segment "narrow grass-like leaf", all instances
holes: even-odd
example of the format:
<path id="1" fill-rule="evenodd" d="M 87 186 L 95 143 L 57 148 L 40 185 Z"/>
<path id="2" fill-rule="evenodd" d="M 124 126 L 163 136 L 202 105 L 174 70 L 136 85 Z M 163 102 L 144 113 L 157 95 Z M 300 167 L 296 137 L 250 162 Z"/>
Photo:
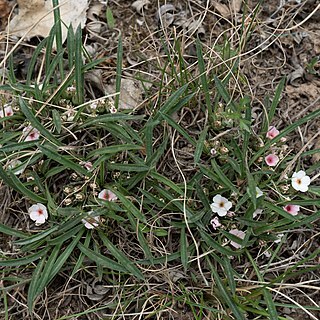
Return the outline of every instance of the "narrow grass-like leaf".
<path id="1" fill-rule="evenodd" d="M 212 111 L 212 107 L 209 90 L 208 81 L 206 73 L 205 62 L 204 63 L 202 48 L 201 43 L 199 38 L 197 38 L 196 43 L 196 47 L 198 62 L 198 66 L 200 74 L 200 78 L 202 87 L 202 90 L 204 93 L 206 105 L 209 115 L 211 115 L 213 110 Z"/>
<path id="2" fill-rule="evenodd" d="M 0 261 L 0 266 L 3 267 L 9 267 L 26 265 L 41 258 L 45 255 L 48 250 L 48 248 L 45 248 L 34 254 L 21 258 L 9 259 L 5 260 L 4 261 L 3 256 Z"/>
<path id="3" fill-rule="evenodd" d="M 271 320 L 278 320 L 279 318 L 276 308 L 272 299 L 272 295 L 271 294 L 266 286 L 265 285 L 262 289 L 263 293 L 268 309 L 267 308 L 269 317 L 267 317 Z M 259 281 L 263 283 L 266 282 L 260 272 L 259 268 L 254 260 L 250 254 L 247 250 L 245 250 L 248 257 L 254 269 Z"/>
<path id="4" fill-rule="evenodd" d="M 56 151 L 54 151 L 50 148 L 43 146 L 39 146 L 40 151 L 49 158 L 59 163 L 68 168 L 73 170 L 78 173 L 80 173 L 86 176 L 90 176 L 92 174 L 89 172 L 83 167 L 76 163 L 68 159 L 67 157 L 60 154 Z"/>
<path id="5" fill-rule="evenodd" d="M 122 171 L 129 172 L 146 172 L 150 170 L 150 169 L 148 166 L 139 164 L 126 164 L 110 163 L 109 165 L 108 163 L 108 168 L 112 170 Z"/>
<path id="6" fill-rule="evenodd" d="M 184 271 L 187 272 L 188 268 L 188 248 L 186 234 L 186 228 L 184 227 L 182 227 L 180 233 L 180 244 L 181 262 L 184 268 Z"/>
<path id="7" fill-rule="evenodd" d="M 177 131 L 190 143 L 194 146 L 196 145 L 196 143 L 194 139 L 187 133 L 185 129 L 184 129 L 176 122 L 170 117 L 165 114 L 161 114 L 161 115 L 168 124 Z"/>
<path id="8" fill-rule="evenodd" d="M 166 114 L 167 115 L 170 110 L 176 105 L 180 97 L 181 97 L 188 87 L 188 84 L 186 84 L 173 93 L 166 101 L 162 107 L 160 109 L 155 115 L 153 119 L 153 121 L 157 120 L 164 114 Z"/>
<path id="9" fill-rule="evenodd" d="M 78 244 L 85 230 L 82 228 L 75 236 L 71 243 L 66 247 L 56 260 L 54 265 L 47 280 L 46 285 L 50 282 L 53 278 L 61 269 Z"/>
<path id="10" fill-rule="evenodd" d="M 32 277 L 28 290 L 27 302 L 28 308 L 30 313 L 32 313 L 33 307 L 36 301 L 35 300 L 36 297 L 37 287 L 38 280 L 45 265 L 46 261 L 45 257 L 42 257 L 42 258 L 36 267 L 32 275 Z"/>
<path id="11" fill-rule="evenodd" d="M 95 117 L 88 120 L 84 122 L 85 123 L 79 127 L 82 128 L 98 124 L 103 123 L 122 121 L 129 120 L 139 120 L 144 118 L 146 116 L 140 115 L 130 115 L 118 113 L 114 114 L 107 114 Z"/>
<path id="12" fill-rule="evenodd" d="M 35 285 L 36 289 L 34 293 L 34 299 L 36 299 L 43 290 L 48 282 L 50 281 L 50 273 L 55 264 L 57 258 L 60 252 L 61 246 L 62 245 L 56 245 L 52 250 L 50 254 L 40 275 L 36 281 Z"/>
<path id="13" fill-rule="evenodd" d="M 34 202 L 46 203 L 46 199 L 40 196 L 29 189 L 19 180 L 13 172 L 9 171 L 8 173 L 14 186 L 14 189 L 21 193 L 25 196 L 31 200 L 36 201 Z"/>
<path id="14" fill-rule="evenodd" d="M 229 306 L 232 311 L 235 318 L 235 319 L 240 320 L 245 320 L 244 312 L 240 309 L 234 301 L 225 287 L 225 286 L 222 280 L 212 264 L 207 255 L 206 257 L 207 261 L 211 267 L 211 271 L 213 274 L 218 291 L 222 298 L 225 303 Z"/>
<path id="15" fill-rule="evenodd" d="M 107 24 L 110 29 L 113 29 L 115 26 L 115 20 L 111 10 L 109 7 L 107 7 L 106 12 L 106 16 Z"/>
<path id="16" fill-rule="evenodd" d="M 129 212 L 133 214 L 136 218 L 145 223 L 146 223 L 146 219 L 145 216 L 143 216 L 139 209 L 136 208 L 134 204 L 123 195 L 120 191 L 113 189 L 112 191 L 116 194 L 120 201 Z"/>
<path id="17" fill-rule="evenodd" d="M 61 118 L 59 112 L 56 110 L 52 110 L 52 116 L 53 122 L 55 126 L 57 133 L 59 134 L 61 133 L 61 129 L 62 125 Z"/>
<path id="18" fill-rule="evenodd" d="M 229 94 L 223 84 L 219 79 L 218 77 L 214 76 L 215 84 L 216 84 L 216 88 L 218 92 L 226 103 L 228 107 L 229 105 L 233 111 L 236 111 L 236 107 Z"/>
<path id="19" fill-rule="evenodd" d="M 6 153 L 10 153 L 16 151 L 20 151 L 26 149 L 28 149 L 37 145 L 38 142 L 34 141 L 26 141 L 28 142 L 23 142 L 15 143 L 1 147 L 0 150 L 0 152 Z"/>
<path id="20" fill-rule="evenodd" d="M 81 224 L 76 226 L 72 228 L 71 228 L 67 231 L 66 231 L 57 237 L 53 239 L 47 240 L 48 244 L 53 245 L 63 244 L 65 241 L 71 238 L 76 234 L 82 229 L 83 229 L 83 224 Z"/>
<path id="21" fill-rule="evenodd" d="M 34 115 L 33 113 L 29 108 L 22 97 L 19 97 L 19 102 L 21 111 L 23 112 L 26 117 L 30 122 L 33 127 L 39 130 L 39 132 L 51 142 L 59 146 L 61 145 L 60 141 L 59 141 L 53 136 L 51 132 L 50 132 L 46 129 L 44 127 L 40 122 Z"/>
<path id="22" fill-rule="evenodd" d="M 0 232 L 5 234 L 20 238 L 25 239 L 29 237 L 29 235 L 21 231 L 16 230 L 12 228 L 1 223 L 0 224 Z"/>
<path id="23" fill-rule="evenodd" d="M 31 83 L 31 79 L 35 69 L 36 63 L 40 60 L 38 60 L 42 50 L 46 45 L 47 43 L 47 38 L 45 38 L 38 44 L 34 51 L 31 59 L 29 63 L 28 68 L 26 80 L 26 85 L 30 85 Z"/>
<path id="24" fill-rule="evenodd" d="M 135 144 L 123 144 L 121 145 L 112 145 L 102 148 L 100 148 L 96 150 L 94 150 L 88 154 L 88 158 L 89 158 L 96 155 L 111 154 L 115 154 L 119 152 L 129 151 L 134 150 L 141 150 L 142 148 L 143 147 Z M 0 150 L 1 152 L 1 148 Z"/>
<path id="25" fill-rule="evenodd" d="M 217 174 L 222 185 L 226 187 L 237 194 L 239 193 L 238 187 L 237 189 L 235 186 L 228 178 L 223 172 L 220 168 L 214 158 L 211 162 L 213 169 L 216 173 Z"/>
<path id="26" fill-rule="evenodd" d="M 162 183 L 179 194 L 179 195 L 183 195 L 184 193 L 184 191 L 176 184 L 166 177 L 156 172 L 152 171 L 150 174 L 151 177 L 155 179 L 159 182 Z"/>
<path id="27" fill-rule="evenodd" d="M 76 30 L 75 35 L 75 57 L 74 61 L 75 67 L 75 71 L 76 93 L 76 104 L 82 104 L 84 100 L 84 74 L 82 69 L 83 65 L 82 48 L 82 32 L 81 25 L 79 25 Z"/>
<path id="28" fill-rule="evenodd" d="M 68 26 L 67 42 L 68 60 L 68 66 L 70 70 L 71 70 L 74 64 L 75 46 L 75 36 L 72 24 L 70 24 L 69 28 Z"/>
<path id="29" fill-rule="evenodd" d="M 146 239 L 142 230 L 141 222 L 140 224 L 139 221 L 136 220 L 135 216 L 128 212 L 127 215 L 133 230 L 136 232 L 139 243 L 144 252 L 147 259 L 149 259 L 150 263 L 153 264 L 154 258 L 151 252 L 148 241 Z"/>
<path id="30" fill-rule="evenodd" d="M 126 273 L 127 271 L 125 268 L 118 263 L 100 254 L 95 252 L 90 249 L 86 248 L 83 244 L 79 243 L 78 244 L 77 246 L 91 261 L 96 262 L 106 267 L 111 270 L 122 272 Z"/>
<path id="31" fill-rule="evenodd" d="M 75 265 L 71 274 L 71 278 L 79 271 L 83 263 L 84 258 L 85 256 L 83 252 L 81 252 Z M 91 241 L 92 235 L 90 232 L 87 232 L 85 240 L 83 246 L 87 249 L 89 249 L 89 246 Z"/>
<path id="32" fill-rule="evenodd" d="M 118 109 L 119 107 L 120 94 L 121 86 L 122 67 L 123 49 L 121 35 L 118 40 L 117 55 L 116 75 L 116 91 L 117 95 L 115 97 L 115 108 Z"/>
<path id="33" fill-rule="evenodd" d="M 20 246 L 30 244 L 38 241 L 45 238 L 49 235 L 57 230 L 58 230 L 59 227 L 57 226 L 55 226 L 49 229 L 29 237 L 26 239 L 19 240 L 15 241 L 15 244 Z"/>
<path id="34" fill-rule="evenodd" d="M 141 271 L 135 266 L 133 262 L 128 259 L 125 254 L 124 254 L 113 245 L 111 241 L 105 236 L 103 232 L 99 231 L 98 231 L 100 238 L 109 251 L 112 256 L 116 258 L 121 265 L 130 273 L 140 280 L 144 280 L 144 277 Z"/>
<path id="35" fill-rule="evenodd" d="M 268 112 L 267 118 L 265 115 L 264 120 L 262 126 L 262 133 L 267 132 L 268 128 L 268 127 L 271 123 L 275 113 L 277 107 L 279 103 L 282 91 L 283 91 L 286 80 L 286 78 L 282 78 L 277 87 L 275 93 L 274 97 L 271 104 L 270 109 Z"/>
<path id="36" fill-rule="evenodd" d="M 204 143 L 207 135 L 208 127 L 206 127 L 201 133 L 199 137 L 199 140 L 197 141 L 196 148 L 194 155 L 194 160 L 195 164 L 198 164 L 200 161 L 204 146 Z"/>
<path id="37" fill-rule="evenodd" d="M 239 253 L 231 250 L 227 248 L 222 246 L 209 235 L 209 234 L 202 230 L 200 230 L 200 233 L 201 237 L 207 245 L 215 249 L 219 252 L 223 254 L 228 256 L 239 255 Z"/>

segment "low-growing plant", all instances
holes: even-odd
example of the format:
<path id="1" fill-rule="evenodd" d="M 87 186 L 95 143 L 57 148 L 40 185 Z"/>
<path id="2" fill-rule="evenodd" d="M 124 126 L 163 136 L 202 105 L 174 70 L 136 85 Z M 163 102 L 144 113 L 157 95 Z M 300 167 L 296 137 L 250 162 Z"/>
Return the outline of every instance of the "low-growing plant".
<path id="1" fill-rule="evenodd" d="M 214 318 L 233 319 L 261 318 L 280 319 L 277 306 L 297 307 L 293 300 L 286 304 L 277 302 L 276 293 L 281 295 L 281 285 L 294 277 L 319 269 L 317 264 L 307 265 L 320 254 L 318 249 L 309 252 L 306 256 L 275 275 L 268 269 L 273 262 L 280 262 L 279 251 L 292 231 L 305 226 L 311 227 L 320 217 L 319 187 L 314 182 L 313 175 L 320 165 L 304 167 L 304 159 L 315 153 L 320 149 L 292 154 L 286 143 L 286 137 L 300 126 L 320 115 L 320 110 L 312 112 L 285 128 L 274 128 L 273 121 L 286 80 L 280 81 L 273 98 L 265 100 L 263 121 L 253 127 L 252 99 L 244 95 L 238 98 L 231 97 L 228 88 L 233 73 L 238 67 L 236 53 L 226 44 L 221 52 L 233 61 L 217 75 L 205 70 L 206 57 L 200 40 L 196 42 L 199 77 L 192 78 L 180 55 L 176 56 L 180 64 L 180 74 L 175 74 L 172 61 L 171 75 L 179 80 L 171 87 L 161 82 L 161 92 L 165 92 L 157 105 L 144 114 L 138 111 L 119 110 L 119 97 L 105 96 L 95 100 L 85 99 L 84 73 L 98 65 L 100 61 L 89 61 L 82 46 L 81 29 L 69 29 L 66 47 L 57 44 L 57 53 L 52 55 L 52 44 L 60 39 L 59 16 L 57 12 L 56 23 L 49 36 L 38 45 L 31 60 L 26 81 L 22 84 L 15 78 L 12 61 L 8 75 L 9 84 L 0 87 L 11 94 L 12 100 L 3 101 L 0 116 L 0 178 L 18 200 L 21 218 L 29 230 L 20 230 L 0 223 L 0 231 L 14 239 L 14 243 L 19 249 L 19 257 L 9 258 L 3 253 L 1 263 L 4 282 L 10 284 L 0 289 L 5 293 L 16 285 L 28 283 L 28 308 L 31 313 L 43 291 L 63 272 L 72 278 L 94 264 L 96 277 L 100 280 L 107 278 L 114 288 L 132 286 L 127 296 L 121 296 L 122 312 L 134 304 L 154 303 L 151 315 L 159 314 L 176 303 L 186 306 L 194 319 Z M 154 276 L 176 289 L 176 294 L 166 292 L 149 297 L 148 281 Z M 122 73 L 122 44 L 119 40 L 116 74 L 116 90 L 119 95 Z M 45 57 L 44 73 L 34 76 L 34 68 L 39 57 Z M 195 122 L 187 126 L 182 112 L 189 112 L 189 120 L 195 110 L 199 111 Z M 25 268 L 33 271 L 29 279 L 10 276 Z M 107 307 L 117 310 L 115 302 Z"/>

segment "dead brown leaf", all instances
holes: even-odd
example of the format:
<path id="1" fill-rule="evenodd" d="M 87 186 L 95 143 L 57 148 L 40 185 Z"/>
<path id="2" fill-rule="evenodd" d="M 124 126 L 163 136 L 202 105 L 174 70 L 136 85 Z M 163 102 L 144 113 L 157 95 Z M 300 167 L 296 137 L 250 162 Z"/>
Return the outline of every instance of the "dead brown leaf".
<path id="1" fill-rule="evenodd" d="M 12 4 L 7 0 L 0 0 L 0 27 L 5 26 L 11 10 L 12 8 Z"/>
<path id="2" fill-rule="evenodd" d="M 19 37 L 25 37 L 30 38 L 36 36 L 47 37 L 54 23 L 52 1 L 38 0 L 17 0 L 19 12 L 10 22 L 9 27 L 10 34 Z M 79 0 L 77 1 L 68 0 L 61 2 L 60 11 L 61 19 L 66 26 L 73 25 L 74 29 L 78 27 L 78 25 L 84 26 L 86 19 L 86 11 L 88 7 L 88 0 Z M 67 36 L 67 28 L 62 24 L 62 39 L 64 43 Z"/>
<path id="3" fill-rule="evenodd" d="M 212 4 L 215 8 L 221 15 L 222 17 L 226 18 L 230 17 L 231 14 L 229 9 L 227 5 L 223 4 L 220 3 L 216 1 L 213 1 L 211 2 Z"/>

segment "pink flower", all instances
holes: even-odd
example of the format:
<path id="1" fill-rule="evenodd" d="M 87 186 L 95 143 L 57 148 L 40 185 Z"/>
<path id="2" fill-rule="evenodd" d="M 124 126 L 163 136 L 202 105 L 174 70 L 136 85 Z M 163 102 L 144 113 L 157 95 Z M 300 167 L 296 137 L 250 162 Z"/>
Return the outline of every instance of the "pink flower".
<path id="1" fill-rule="evenodd" d="M 294 216 L 297 215 L 300 210 L 300 206 L 299 205 L 295 205 L 289 204 L 284 207 L 283 208 L 285 211 Z"/>
<path id="2" fill-rule="evenodd" d="M 242 231 L 237 229 L 233 229 L 229 231 L 229 233 L 237 237 L 242 240 L 244 239 L 246 234 Z M 240 244 L 236 242 L 231 240 L 230 244 L 237 249 L 241 248 L 241 244 Z"/>
<path id="3" fill-rule="evenodd" d="M 87 162 L 83 163 L 83 165 L 89 172 L 92 168 L 92 162 L 88 161 L 90 162 Z"/>
<path id="4" fill-rule="evenodd" d="M 273 154 L 270 154 L 265 157 L 265 161 L 267 164 L 268 165 L 272 167 L 276 166 L 277 165 L 279 161 L 279 157 L 277 155 Z"/>
<path id="5" fill-rule="evenodd" d="M 214 218 L 213 218 L 210 222 L 214 230 L 215 230 L 219 227 L 221 226 L 221 222 L 220 224 L 219 219 L 220 218 L 216 217 Z"/>
<path id="6" fill-rule="evenodd" d="M 266 135 L 266 136 L 268 139 L 272 139 L 276 137 L 280 132 L 273 126 L 270 126 Z"/>
<path id="7" fill-rule="evenodd" d="M 23 129 L 23 136 L 25 137 L 24 141 L 34 141 L 39 139 L 40 135 L 40 133 L 38 129 L 31 127 L 33 126 L 28 126 Z"/>
<path id="8" fill-rule="evenodd" d="M 106 201 L 113 201 L 117 200 L 117 196 L 110 190 L 103 189 L 98 195 L 98 198 Z"/>
<path id="9" fill-rule="evenodd" d="M 93 216 L 94 212 L 92 211 L 91 210 L 88 214 L 88 215 L 89 216 L 84 219 L 82 219 L 82 222 L 87 229 L 94 229 L 94 228 L 99 226 L 100 220 L 100 216 Z"/>
<path id="10" fill-rule="evenodd" d="M 12 116 L 13 114 L 13 110 L 11 106 L 11 105 L 6 104 L 2 107 L 4 108 L 0 107 L 0 118 Z"/>

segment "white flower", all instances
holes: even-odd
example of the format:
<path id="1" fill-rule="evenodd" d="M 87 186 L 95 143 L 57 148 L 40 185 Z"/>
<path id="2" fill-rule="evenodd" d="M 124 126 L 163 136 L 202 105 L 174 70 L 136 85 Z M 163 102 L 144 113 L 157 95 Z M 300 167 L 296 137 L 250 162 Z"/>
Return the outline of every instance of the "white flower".
<path id="1" fill-rule="evenodd" d="M 24 141 L 34 141 L 39 139 L 40 135 L 40 133 L 38 129 L 31 127 L 33 126 L 28 126 L 23 129 L 23 136 L 25 137 Z"/>
<path id="2" fill-rule="evenodd" d="M 15 175 L 19 175 L 24 172 L 24 168 L 16 169 L 18 167 L 23 163 L 19 160 L 13 160 L 9 163 L 8 168 L 8 169 L 12 170 L 12 171 Z"/>
<path id="3" fill-rule="evenodd" d="M 273 241 L 275 242 L 273 243 L 280 243 L 284 235 L 283 233 L 280 233 L 276 234 L 276 236 L 277 239 Z"/>
<path id="4" fill-rule="evenodd" d="M 98 198 L 106 201 L 113 201 L 117 200 L 117 196 L 110 190 L 103 189 L 98 195 Z"/>
<path id="5" fill-rule="evenodd" d="M 0 118 L 12 116 L 13 114 L 13 110 L 11 106 L 11 105 L 6 104 L 2 107 L 4 108 L 0 107 Z"/>
<path id="6" fill-rule="evenodd" d="M 90 216 L 86 217 L 88 218 L 82 219 L 82 222 L 87 229 L 93 229 L 98 226 L 99 226 L 100 220 L 100 216 L 91 216 L 93 213 L 93 211 L 91 211 L 87 214 Z"/>
<path id="7" fill-rule="evenodd" d="M 227 199 L 219 194 L 213 198 L 213 202 L 210 206 L 212 211 L 220 216 L 225 216 L 230 208 L 232 207 L 232 203 Z"/>
<path id="8" fill-rule="evenodd" d="M 241 239 L 242 240 L 244 239 L 246 234 L 244 233 L 246 232 L 237 229 L 233 229 L 229 231 L 229 233 Z M 241 248 L 241 244 L 238 243 L 234 241 L 231 241 L 230 244 L 237 249 Z"/>
<path id="9" fill-rule="evenodd" d="M 28 209 L 28 213 L 31 219 L 32 220 L 36 222 L 36 225 L 39 225 L 45 223 L 46 219 L 48 218 L 48 214 L 47 209 L 43 204 L 38 203 L 33 205 Z"/>
<path id="10" fill-rule="evenodd" d="M 260 188 L 256 187 L 256 198 L 258 198 L 264 195 L 263 194 L 263 193 Z"/>
<path id="11" fill-rule="evenodd" d="M 305 172 L 302 170 L 298 171 L 300 172 L 294 172 L 291 179 L 291 183 L 293 188 L 298 191 L 304 192 L 308 191 L 308 186 L 309 186 L 311 181 L 309 176 L 307 176 Z"/>

